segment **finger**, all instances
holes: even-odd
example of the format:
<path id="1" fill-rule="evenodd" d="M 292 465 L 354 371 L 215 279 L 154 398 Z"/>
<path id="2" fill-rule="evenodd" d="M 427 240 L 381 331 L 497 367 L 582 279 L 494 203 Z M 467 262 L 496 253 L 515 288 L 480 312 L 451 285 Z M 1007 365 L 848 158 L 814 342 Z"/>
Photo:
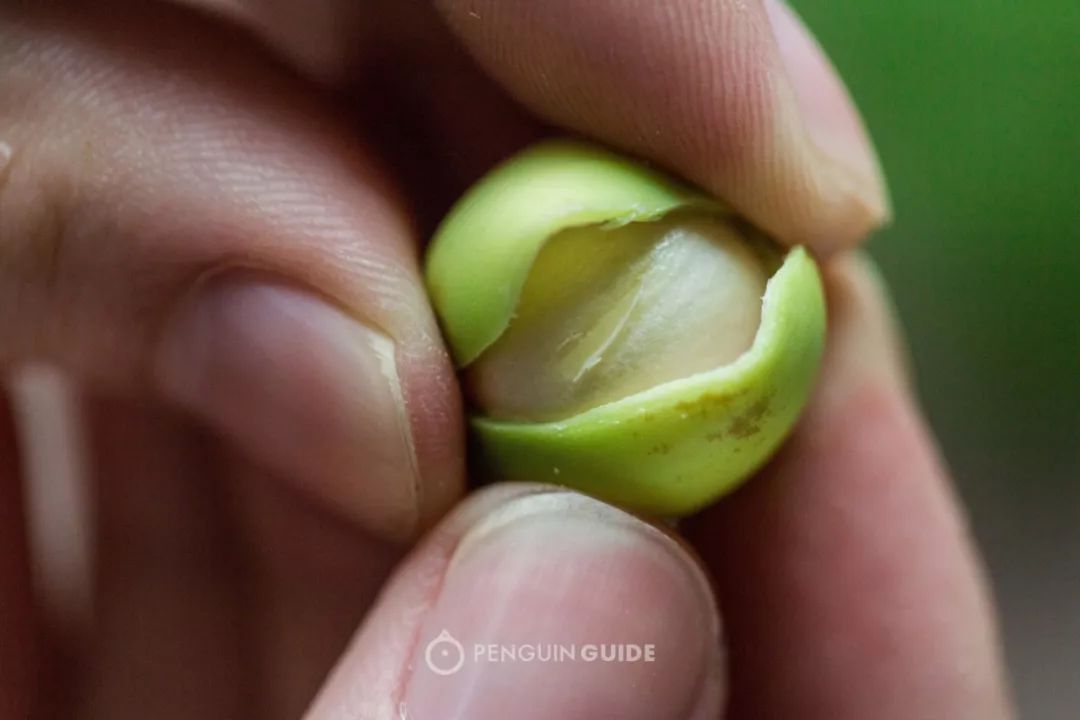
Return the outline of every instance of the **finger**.
<path id="1" fill-rule="evenodd" d="M 74 654 L 86 637 L 91 613 L 92 521 L 84 468 L 83 446 L 76 394 L 67 379 L 48 366 L 30 366 L 18 369 L 12 376 L 10 397 L 19 431 L 28 542 L 38 606 L 43 626 L 48 631 L 50 648 L 66 655 Z"/>
<path id="2" fill-rule="evenodd" d="M 80 14 L 81 5 L 6 4 L 0 12 L 0 94 L 11 99 L 0 116 L 0 136 L 11 150 L 0 188 L 0 333 L 0 365 L 29 357 L 47 357 L 96 386 L 127 392 L 154 392 L 201 419 L 281 476 L 379 534 L 404 538 L 444 510 L 462 488 L 460 413 L 453 378 L 419 279 L 412 231 L 383 174 L 319 103 L 240 35 L 177 9 L 114 1 Z"/>
<path id="3" fill-rule="evenodd" d="M 998 640 L 984 582 L 946 477 L 905 383 L 884 297 L 865 262 L 845 257 L 827 271 L 831 329 L 821 388 L 786 449 L 759 478 L 700 518 L 692 535 L 716 575 L 731 640 L 732 720 L 800 717 L 809 720 L 1008 717 Z"/>
<path id="4" fill-rule="evenodd" d="M 695 561 L 670 536 L 614 508 L 573 493 L 525 486 L 501 486 L 480 494 L 452 514 L 400 567 L 307 716 L 311 719 L 350 717 L 396 720 L 517 718 L 521 720 L 584 717 L 711 719 L 719 717 L 723 693 L 718 626 L 711 590 Z M 588 662 L 589 646 L 652 648 L 652 661 Z M 536 649 L 533 661 L 508 659 L 504 652 L 521 652 L 527 646 Z"/>
<path id="5" fill-rule="evenodd" d="M 28 560 L 15 424 L 6 394 L 0 386 L 0 720 L 14 720 L 33 716 L 39 653 L 36 635 L 36 621 Z"/>
<path id="6" fill-rule="evenodd" d="M 547 120 L 660 162 L 719 196 L 762 227 L 788 243 L 806 243 L 823 252 L 854 244 L 889 215 L 884 186 L 873 150 L 844 86 L 813 39 L 786 6 L 754 0 L 678 0 L 674 2 L 607 0 L 585 3 L 567 0 L 538 3 L 527 0 L 441 0 L 437 3 L 455 32 L 490 74 L 520 101 Z"/>
<path id="7" fill-rule="evenodd" d="M 92 515 L 85 481 L 83 447 L 74 391 L 64 377 L 48 366 L 20 367 L 11 377 L 9 398 L 17 427 L 26 539 L 33 592 L 37 656 L 27 659 L 37 674 L 33 717 L 58 718 L 70 716 L 76 700 L 71 691 L 79 654 L 85 650 L 92 618 L 91 569 L 93 562 L 91 537 Z"/>
<path id="8" fill-rule="evenodd" d="M 244 623 L 252 646 L 247 666 L 258 690 L 249 716 L 269 720 L 294 720 L 302 716 L 372 602 L 401 550 L 374 540 L 349 523 L 311 502 L 243 457 L 231 456 L 223 466 L 235 522 L 235 554 L 245 569 L 245 593 L 248 608 Z"/>
<path id="9" fill-rule="evenodd" d="M 233 550 L 226 489 L 215 469 L 215 443 L 184 418 L 126 401 L 92 398 L 85 412 L 91 429 L 91 452 L 98 513 L 95 636 L 83 669 L 81 706 L 88 717 L 181 719 L 197 717 L 212 720 L 250 716 L 252 675 L 249 669 L 248 615 L 243 602 L 244 567 Z"/>

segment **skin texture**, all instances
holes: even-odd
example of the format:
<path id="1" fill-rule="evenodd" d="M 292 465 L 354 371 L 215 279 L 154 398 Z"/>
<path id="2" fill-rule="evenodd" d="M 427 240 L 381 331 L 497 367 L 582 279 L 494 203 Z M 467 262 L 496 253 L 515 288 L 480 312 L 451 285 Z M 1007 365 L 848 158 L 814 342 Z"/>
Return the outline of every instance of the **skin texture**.
<path id="1" fill-rule="evenodd" d="M 554 125 L 653 161 L 705 187 L 787 243 L 805 243 L 821 256 L 853 246 L 888 214 L 875 158 L 841 83 L 801 25 L 784 8 L 723 0 L 593 2 L 486 0 L 432 3 L 262 0 L 166 3 L 127 0 L 57 3 L 0 2 L 0 363 L 5 373 L 33 360 L 58 365 L 77 385 L 87 441 L 86 473 L 95 508 L 91 606 L 69 625 L 55 621 L 62 599 L 37 589 L 25 525 L 62 519 L 25 517 L 19 498 L 39 482 L 23 472 L 13 414 L 0 406 L 0 718 L 374 718 L 631 717 L 664 718 L 993 719 L 1009 717 L 992 613 L 966 533 L 904 378 L 883 293 L 864 264 L 840 252 L 823 270 L 831 314 L 823 381 L 785 453 L 742 491 L 674 536 L 623 512 L 578 495 L 506 486 L 468 494 L 463 459 L 463 423 L 455 379 L 417 272 L 421 241 L 470 182 Z M 655 644 L 666 660 L 630 676 L 603 666 L 498 664 L 444 681 L 424 674 L 419 652 L 442 626 L 478 642 L 549 636 L 576 642 L 627 638 Z"/>

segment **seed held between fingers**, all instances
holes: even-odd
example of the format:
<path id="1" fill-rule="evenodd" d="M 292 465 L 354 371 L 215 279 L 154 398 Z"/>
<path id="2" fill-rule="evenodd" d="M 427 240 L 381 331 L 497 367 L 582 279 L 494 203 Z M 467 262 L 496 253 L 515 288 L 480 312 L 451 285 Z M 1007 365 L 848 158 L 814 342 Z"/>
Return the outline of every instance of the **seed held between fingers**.
<path id="1" fill-rule="evenodd" d="M 793 426 L 812 388 L 822 353 L 825 319 L 824 299 L 816 264 L 802 247 L 784 251 L 713 200 L 639 165 L 584 144 L 556 141 L 535 146 L 493 171 L 460 201 L 437 232 L 426 263 L 428 287 L 473 404 L 472 424 L 480 447 L 480 466 L 495 478 L 561 483 L 633 509 L 670 516 L 692 513 L 736 486 L 770 457 Z"/>

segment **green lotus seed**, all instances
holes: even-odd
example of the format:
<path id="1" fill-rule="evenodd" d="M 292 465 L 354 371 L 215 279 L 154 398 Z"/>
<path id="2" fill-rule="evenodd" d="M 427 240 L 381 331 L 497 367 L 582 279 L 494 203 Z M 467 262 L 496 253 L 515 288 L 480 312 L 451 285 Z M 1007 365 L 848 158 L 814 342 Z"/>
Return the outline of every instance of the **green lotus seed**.
<path id="1" fill-rule="evenodd" d="M 465 384 L 481 468 L 496 479 L 557 482 L 637 510 L 668 515 L 688 514 L 712 502 L 758 469 L 785 439 L 809 396 L 820 361 L 825 327 L 824 299 L 816 265 L 804 248 L 785 251 L 731 215 L 721 204 L 650 170 L 602 150 L 578 143 L 548 142 L 529 149 L 491 172 L 458 203 L 438 230 L 429 251 L 426 272 L 430 294 Z"/>

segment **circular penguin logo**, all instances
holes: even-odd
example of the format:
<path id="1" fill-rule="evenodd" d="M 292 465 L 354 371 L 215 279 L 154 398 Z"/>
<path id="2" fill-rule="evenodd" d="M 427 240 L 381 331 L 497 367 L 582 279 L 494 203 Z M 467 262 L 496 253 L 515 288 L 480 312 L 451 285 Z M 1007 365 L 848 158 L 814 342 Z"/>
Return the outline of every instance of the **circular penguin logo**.
<path id="1" fill-rule="evenodd" d="M 425 652 L 425 661 L 430 670 L 438 675 L 447 676 L 457 673 L 465 663 L 465 654 L 463 646 L 445 629 L 427 645 Z"/>

